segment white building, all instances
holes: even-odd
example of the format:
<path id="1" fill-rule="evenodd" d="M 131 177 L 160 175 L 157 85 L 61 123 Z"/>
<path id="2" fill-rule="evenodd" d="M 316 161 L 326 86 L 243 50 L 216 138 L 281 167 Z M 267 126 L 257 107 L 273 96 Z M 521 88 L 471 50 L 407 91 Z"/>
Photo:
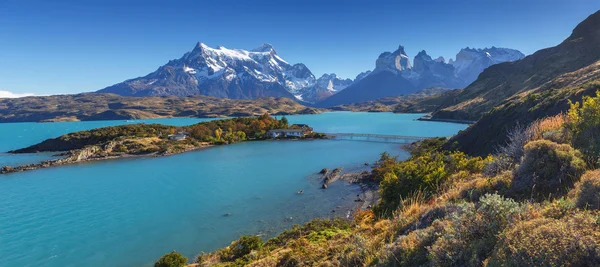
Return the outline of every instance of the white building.
<path id="1" fill-rule="evenodd" d="M 305 134 L 306 131 L 302 129 L 273 129 L 275 130 L 270 130 L 269 129 L 268 134 L 271 138 L 284 137 L 303 137 L 306 133 Z"/>

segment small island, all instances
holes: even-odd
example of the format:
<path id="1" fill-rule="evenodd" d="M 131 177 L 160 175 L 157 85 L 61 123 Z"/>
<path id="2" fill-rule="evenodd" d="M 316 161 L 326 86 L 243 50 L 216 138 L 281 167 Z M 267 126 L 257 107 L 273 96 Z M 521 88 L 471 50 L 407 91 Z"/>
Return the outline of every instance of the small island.
<path id="1" fill-rule="evenodd" d="M 157 124 L 139 124 L 115 126 L 71 133 L 63 135 L 57 138 L 48 139 L 32 146 L 7 152 L 16 154 L 21 153 L 56 152 L 61 158 L 45 161 L 39 163 L 23 165 L 15 167 L 5 166 L 0 169 L 0 174 L 10 173 L 62 165 L 91 161 L 141 156 L 164 156 L 181 153 L 217 145 L 225 145 L 245 141 L 277 139 L 317 139 L 326 138 L 326 134 L 314 133 L 312 128 L 305 124 L 297 124 L 289 125 L 287 118 L 283 117 L 278 120 L 266 114 L 256 117 L 248 117 L 209 121 L 187 126 L 180 127 Z"/>

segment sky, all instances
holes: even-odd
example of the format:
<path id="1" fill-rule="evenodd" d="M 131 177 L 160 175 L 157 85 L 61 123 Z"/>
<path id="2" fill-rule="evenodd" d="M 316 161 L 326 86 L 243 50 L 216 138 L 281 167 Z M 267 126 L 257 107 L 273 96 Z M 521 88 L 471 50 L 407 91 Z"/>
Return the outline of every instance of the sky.
<path id="1" fill-rule="evenodd" d="M 402 44 L 411 60 L 420 50 L 426 50 L 431 57 L 453 58 L 464 47 L 484 48 L 493 46 L 517 49 L 527 55 L 539 49 L 556 45 L 566 38 L 577 24 L 600 8 L 600 0 L 517 0 L 453 1 L 447 0 L 397 1 L 331 1 L 319 0 L 228 1 L 106 0 L 53 0 L 0 0 L 0 96 L 20 96 L 24 94 L 59 94 L 95 91 L 127 79 L 143 76 L 192 49 L 198 41 L 213 47 L 222 46 L 229 48 L 252 49 L 264 43 L 271 43 L 281 57 L 291 63 L 304 63 L 317 77 L 325 73 L 335 73 L 344 78 L 353 78 L 360 72 L 373 69 L 378 55 L 386 51 L 394 51 Z"/>

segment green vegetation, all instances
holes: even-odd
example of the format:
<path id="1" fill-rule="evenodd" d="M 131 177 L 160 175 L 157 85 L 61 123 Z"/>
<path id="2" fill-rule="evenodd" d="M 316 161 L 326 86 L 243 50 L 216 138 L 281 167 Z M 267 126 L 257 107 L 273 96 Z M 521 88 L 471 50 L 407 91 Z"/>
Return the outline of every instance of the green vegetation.
<path id="1" fill-rule="evenodd" d="M 78 162 L 119 157 L 130 155 L 167 155 L 184 152 L 212 145 L 230 144 L 247 140 L 261 140 L 271 138 L 266 134 L 271 129 L 286 129 L 291 128 L 286 118 L 278 120 L 266 114 L 256 117 L 245 117 L 204 122 L 189 126 L 178 127 L 155 124 L 140 124 L 109 127 L 77 132 L 64 135 L 57 138 L 46 140 L 40 143 L 26 148 L 10 151 L 10 153 L 26 153 L 66 151 L 64 158 L 14 167 L 6 166 L 0 168 L 0 173 L 8 173 L 68 164 Z M 311 133 L 301 137 L 288 137 L 291 138 L 326 138 L 325 134 Z"/>
<path id="2" fill-rule="evenodd" d="M 413 145 L 411 158 L 402 162 L 384 152 L 371 173 L 380 183 L 381 201 L 373 211 L 358 211 L 352 219 L 318 220 L 290 229 L 260 245 L 255 245 L 250 249 L 243 249 L 240 257 L 220 257 L 224 252 L 236 250 L 237 242 L 248 243 L 247 238 L 234 241 L 231 246 L 200 257 L 199 266 L 470 266 L 600 266 L 600 169 L 583 161 L 590 154 L 575 137 L 582 125 L 591 125 L 585 121 L 572 120 L 572 116 L 559 115 L 537 121 L 526 127 L 515 128 L 504 147 L 498 149 L 498 154 L 486 158 L 470 157 L 462 153 L 440 149 L 441 140 L 430 140 Z M 586 114 L 584 105 L 572 105 L 569 114 Z M 600 101 L 600 95 L 592 100 Z"/>
<path id="3" fill-rule="evenodd" d="M 154 265 L 154 267 L 181 267 L 186 266 L 187 260 L 188 259 L 181 254 L 181 253 L 174 251 L 173 252 L 163 255 Z"/>
<path id="4" fill-rule="evenodd" d="M 579 147 L 584 154 L 587 163 L 592 167 L 597 167 L 600 156 L 600 93 L 599 91 L 595 97 L 585 96 L 581 105 L 579 102 L 571 103 L 571 107 L 568 113 L 569 122 L 566 125 L 572 133 L 572 142 L 573 146 Z"/>

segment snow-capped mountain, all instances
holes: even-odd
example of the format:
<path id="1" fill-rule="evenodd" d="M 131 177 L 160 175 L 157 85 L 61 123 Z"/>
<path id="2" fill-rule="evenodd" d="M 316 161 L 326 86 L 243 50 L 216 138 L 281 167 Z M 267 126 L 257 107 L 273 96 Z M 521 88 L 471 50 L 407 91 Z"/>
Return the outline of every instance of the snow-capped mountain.
<path id="1" fill-rule="evenodd" d="M 336 92 L 343 90 L 353 82 L 353 80 L 349 79 L 345 79 L 338 77 L 336 74 L 333 73 L 329 74 L 323 74 L 318 80 L 317 78 L 316 86 L 321 89 L 325 89 L 329 91 Z"/>
<path id="2" fill-rule="evenodd" d="M 328 107 L 343 104 L 367 101 L 389 96 L 406 95 L 427 88 L 435 87 L 448 88 L 464 88 L 476 79 L 485 68 L 498 63 L 519 60 L 525 56 L 517 50 L 496 47 L 481 49 L 462 49 L 458 54 L 455 60 L 450 59 L 447 64 L 442 56 L 434 59 L 423 50 L 415 56 L 412 65 L 406 52 L 401 44 L 395 52 L 383 52 L 376 61 L 375 68 L 372 72 L 364 72 L 358 75 L 353 83 L 343 91 L 319 102 L 317 106 Z"/>
<path id="3" fill-rule="evenodd" d="M 129 80 L 103 89 L 98 92 L 135 96 L 153 96 L 168 95 L 185 96 L 198 94 L 225 98 L 244 99 L 270 96 L 295 98 L 302 100 L 305 93 L 316 85 L 316 78 L 304 64 L 290 64 L 278 56 L 274 48 L 268 44 L 264 44 L 259 47 L 249 51 L 240 49 L 230 49 L 220 46 L 216 48 L 212 48 L 202 43 L 198 43 L 191 52 L 186 53 L 179 59 L 169 61 L 166 65 L 159 67 L 156 71 L 145 76 Z"/>
<path id="4" fill-rule="evenodd" d="M 302 95 L 302 98 L 304 101 L 313 103 L 324 99 L 343 90 L 354 82 L 353 80 L 349 79 L 345 79 L 338 77 L 336 74 L 332 73 L 330 74 L 323 74 L 320 78 L 316 80 L 316 84 L 311 88 L 306 89 Z"/>
<path id="5" fill-rule="evenodd" d="M 454 66 L 456 75 L 463 81 L 464 85 L 463 87 L 471 83 L 476 80 L 478 76 L 483 70 L 492 65 L 504 62 L 510 62 L 525 58 L 524 54 L 517 50 L 505 48 L 496 48 L 496 47 L 480 49 L 468 48 L 461 49 L 461 50 L 456 56 L 456 60 L 448 63 Z"/>

